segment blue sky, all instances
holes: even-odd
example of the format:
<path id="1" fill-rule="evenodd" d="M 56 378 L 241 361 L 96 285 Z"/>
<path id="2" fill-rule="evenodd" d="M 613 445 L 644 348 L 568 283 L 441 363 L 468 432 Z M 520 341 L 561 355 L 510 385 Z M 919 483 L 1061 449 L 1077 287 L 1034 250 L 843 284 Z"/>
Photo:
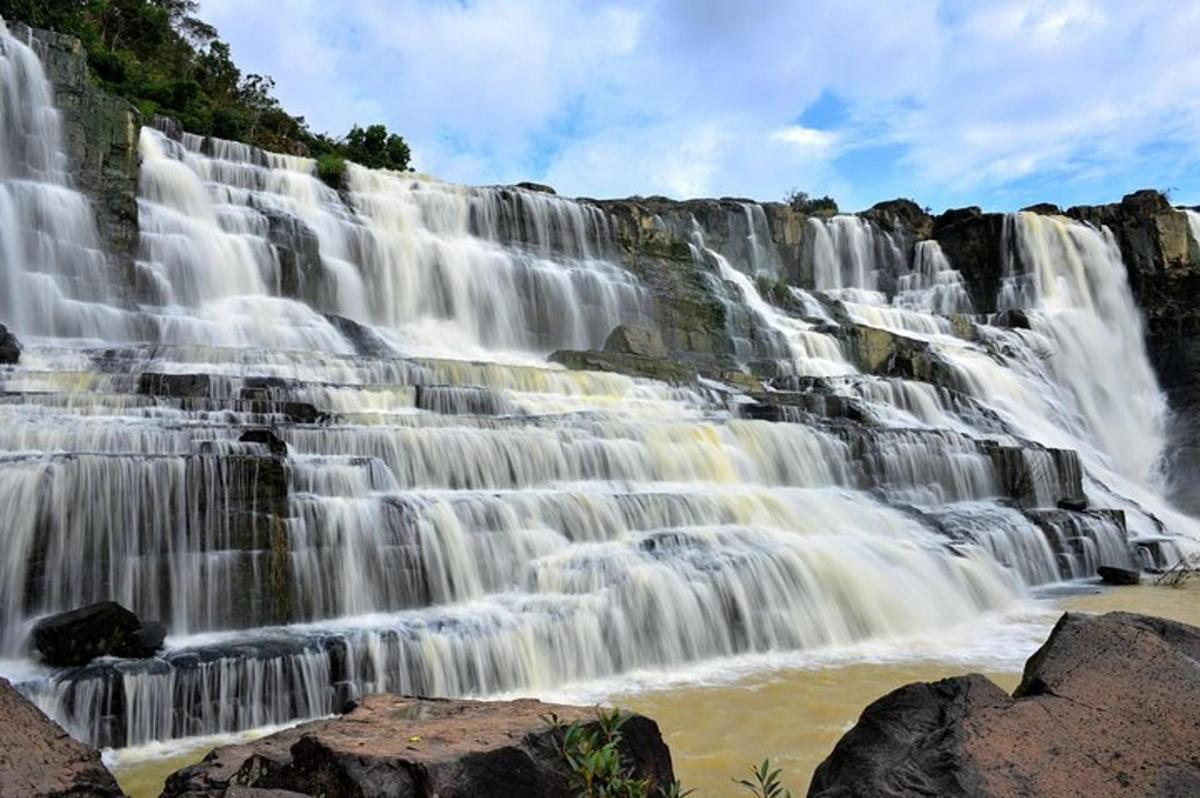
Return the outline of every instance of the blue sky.
<path id="1" fill-rule="evenodd" d="M 746 0 L 336 0 L 201 0 L 201 17 L 217 26 L 244 70 L 272 74 L 285 107 L 308 118 L 316 129 L 343 134 L 352 124 L 382 121 L 409 140 L 419 170 L 466 184 L 541 180 L 572 196 L 737 196 L 779 200 L 791 189 L 833 195 L 846 210 L 905 195 L 937 210 L 969 204 L 1005 211 L 1043 200 L 1065 205 L 1109 201 L 1139 187 L 1173 188 L 1173 202 L 1200 204 L 1200 3 L 1193 0 L 995 0 L 991 2 Z"/>

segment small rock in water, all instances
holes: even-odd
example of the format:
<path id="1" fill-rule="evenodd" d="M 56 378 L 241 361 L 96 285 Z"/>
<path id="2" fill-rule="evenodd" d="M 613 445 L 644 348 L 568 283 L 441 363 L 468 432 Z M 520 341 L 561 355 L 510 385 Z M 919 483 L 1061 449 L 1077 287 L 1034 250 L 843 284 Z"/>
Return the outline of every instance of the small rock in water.
<path id="1" fill-rule="evenodd" d="M 57 667 L 74 667 L 84 665 L 97 657 L 110 656 L 133 658 L 153 657 L 161 649 L 166 631 L 162 624 L 154 622 L 144 623 L 131 611 L 114 601 L 106 601 L 47 617 L 37 623 L 33 630 L 34 645 L 46 664 Z"/>
<path id="2" fill-rule="evenodd" d="M 245 443 L 252 443 L 266 445 L 274 456 L 287 457 L 287 444 L 272 430 L 263 428 L 247 430 L 240 435 L 238 441 Z"/>
<path id="3" fill-rule="evenodd" d="M 16 364 L 19 360 L 22 348 L 19 341 L 4 325 L 0 325 L 0 364 Z"/>
<path id="4" fill-rule="evenodd" d="M 1097 570 L 1097 574 L 1106 584 L 1122 586 L 1129 586 L 1139 584 L 1141 575 L 1139 571 L 1115 566 L 1099 566 Z"/>
<path id="5" fill-rule="evenodd" d="M 1013 329 L 1031 329 L 1031 324 L 1027 311 L 1020 309 L 1010 309 L 1002 311 L 994 316 L 991 323 L 995 326 Z"/>

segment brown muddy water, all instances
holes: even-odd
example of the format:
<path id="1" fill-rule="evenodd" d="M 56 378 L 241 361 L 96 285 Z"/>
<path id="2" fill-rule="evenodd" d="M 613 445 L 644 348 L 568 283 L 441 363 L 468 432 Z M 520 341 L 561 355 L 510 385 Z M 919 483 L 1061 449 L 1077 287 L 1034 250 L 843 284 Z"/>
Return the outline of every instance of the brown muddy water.
<path id="1" fill-rule="evenodd" d="M 1120 610 L 1151 614 L 1200 626 L 1200 579 L 1180 588 L 1144 586 L 1066 594 L 1002 618 L 983 619 L 978 625 L 932 638 L 891 641 L 813 655 L 725 663 L 664 680 L 661 674 L 634 674 L 624 683 L 595 686 L 578 692 L 547 696 L 547 700 L 602 701 L 641 712 L 657 720 L 671 749 L 678 778 L 698 796 L 734 796 L 740 792 L 730 779 L 746 776 L 750 765 L 768 757 L 783 771 L 794 796 L 804 795 L 813 771 L 869 702 L 908 682 L 934 680 L 973 671 L 984 673 L 1009 691 L 1018 683 L 1023 662 L 1039 645 L 1062 610 L 1098 613 Z M 229 737 L 146 747 L 111 753 L 106 757 L 123 789 L 133 798 L 157 797 L 168 773 L 202 758 L 213 746 L 231 741 Z"/>

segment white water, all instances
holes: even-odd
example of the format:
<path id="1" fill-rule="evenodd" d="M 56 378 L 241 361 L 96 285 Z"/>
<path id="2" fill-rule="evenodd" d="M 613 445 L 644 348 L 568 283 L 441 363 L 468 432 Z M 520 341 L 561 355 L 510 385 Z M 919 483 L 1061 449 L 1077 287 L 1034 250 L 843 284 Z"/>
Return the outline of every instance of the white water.
<path id="1" fill-rule="evenodd" d="M 657 224 L 691 244 L 692 264 L 725 309 L 735 357 L 776 361 L 777 393 L 812 401 L 782 408 L 779 421 L 750 419 L 746 396 L 710 380 L 681 387 L 605 373 L 569 372 L 544 362 L 548 350 L 599 347 L 615 324 L 652 320 L 651 294 L 624 264 L 610 215 L 600 206 L 517 189 L 459 187 L 412 175 L 353 168 L 342 195 L 318 181 L 311 161 L 218 141 L 141 131 L 139 305 L 118 302 L 86 200 L 70 189 L 49 88 L 31 52 L 4 34 L 5 197 L 33 196 L 3 211 L 6 286 L 3 322 L 30 336 L 19 366 L 0 371 L 0 541 L 0 647 L 8 674 L 78 736 L 109 746 L 229 732 L 331 713 L 347 698 L 377 689 L 444 695 L 550 693 L 564 686 L 875 646 L 897 645 L 1016 608 L 1036 585 L 1092 575 L 1098 563 L 1132 563 L 1136 553 L 1113 516 L 1056 512 L 1054 502 L 1086 491 L 1096 507 L 1127 508 L 1135 534 L 1150 535 L 1152 511 L 1179 535 L 1193 528 L 1158 499 L 1153 466 L 1161 445 L 1155 388 L 1121 266 L 1102 233 L 1065 221 L 1014 217 L 1010 232 L 1022 246 L 1009 285 L 1033 311 L 1035 331 L 1014 332 L 978 325 L 976 341 L 956 337 L 948 314 L 971 310 L 962 281 L 931 241 L 914 248 L 856 216 L 813 223 L 815 292 L 791 292 L 826 325 L 836 317 L 910 336 L 935 348 L 951 376 L 952 387 L 859 374 L 835 334 L 764 300 L 755 278 L 782 271 L 761 206 L 731 206 L 726 241 L 692 217 Z M 78 672 L 48 670 L 26 656 L 28 629 L 39 616 L 110 597 L 170 626 L 169 652 L 154 661 L 99 661 Z M 237 437 L 246 428 L 272 425 L 289 446 L 285 461 Z M 43 296 L 89 311 L 60 318 Z M 78 261 L 46 254 L 43 245 L 87 253 Z M 102 270 L 75 282 L 62 269 Z M 862 421 L 846 422 L 841 405 L 861 411 Z M 1009 485 L 1017 468 L 1030 484 Z"/>

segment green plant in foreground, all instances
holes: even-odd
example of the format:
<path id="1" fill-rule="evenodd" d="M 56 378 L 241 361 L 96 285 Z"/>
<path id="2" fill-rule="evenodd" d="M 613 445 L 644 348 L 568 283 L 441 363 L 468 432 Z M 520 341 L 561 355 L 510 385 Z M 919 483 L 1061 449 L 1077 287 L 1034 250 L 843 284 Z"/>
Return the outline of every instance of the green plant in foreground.
<path id="1" fill-rule="evenodd" d="M 570 789 L 577 798 L 651 798 L 650 780 L 635 778 L 631 770 L 623 764 L 619 748 L 622 737 L 622 728 L 627 719 L 616 708 L 608 712 L 597 710 L 597 724 L 584 725 L 576 720 L 566 727 L 555 713 L 543 716 L 543 721 L 561 735 L 559 750 L 570 771 Z M 692 792 L 683 790 L 677 780 L 665 789 L 659 788 L 652 794 L 664 798 L 683 798 Z"/>
<path id="2" fill-rule="evenodd" d="M 785 789 L 780 779 L 781 769 L 771 769 L 769 759 L 764 759 L 760 766 L 750 768 L 754 780 L 740 779 L 732 780 L 737 784 L 741 786 L 757 798 L 791 798 L 790 790 Z"/>

